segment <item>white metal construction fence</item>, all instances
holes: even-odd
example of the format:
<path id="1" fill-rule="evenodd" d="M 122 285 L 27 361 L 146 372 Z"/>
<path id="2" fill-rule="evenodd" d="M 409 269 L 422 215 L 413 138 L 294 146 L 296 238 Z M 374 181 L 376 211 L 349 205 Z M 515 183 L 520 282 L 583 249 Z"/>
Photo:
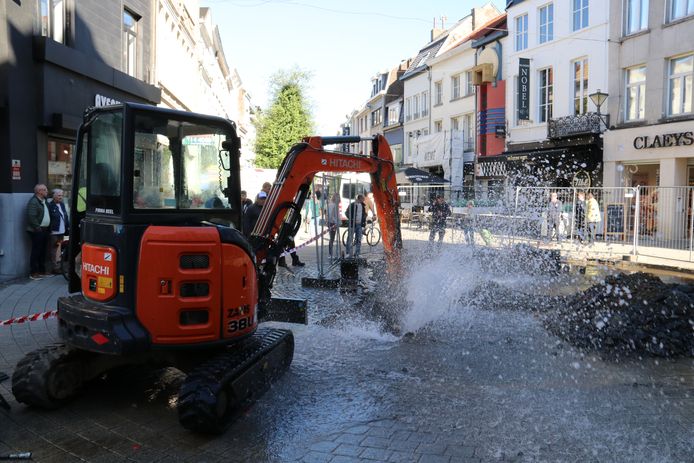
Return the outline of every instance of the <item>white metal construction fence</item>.
<path id="1" fill-rule="evenodd" d="M 587 242 L 592 240 L 631 245 L 633 254 L 663 256 L 663 249 L 667 249 L 667 257 L 680 260 L 692 260 L 694 241 L 694 216 L 691 211 L 694 201 L 694 187 L 644 187 L 622 188 L 592 188 L 586 189 L 538 187 L 519 187 L 515 190 L 512 214 L 509 233 L 516 236 L 533 236 L 548 239 L 569 239 Z M 554 194 L 560 206 L 549 207 Z"/>

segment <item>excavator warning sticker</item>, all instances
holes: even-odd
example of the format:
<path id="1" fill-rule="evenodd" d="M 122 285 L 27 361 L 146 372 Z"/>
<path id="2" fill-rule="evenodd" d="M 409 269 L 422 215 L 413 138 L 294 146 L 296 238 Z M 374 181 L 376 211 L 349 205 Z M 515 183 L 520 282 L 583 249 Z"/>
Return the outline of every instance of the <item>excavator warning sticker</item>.
<path id="1" fill-rule="evenodd" d="M 113 261 L 112 260 L 112 253 L 108 252 L 104 253 L 104 261 L 109 262 Z"/>
<path id="2" fill-rule="evenodd" d="M 113 279 L 109 277 L 103 277 L 99 276 L 97 282 L 97 287 L 100 288 L 106 288 L 110 289 L 113 288 Z"/>

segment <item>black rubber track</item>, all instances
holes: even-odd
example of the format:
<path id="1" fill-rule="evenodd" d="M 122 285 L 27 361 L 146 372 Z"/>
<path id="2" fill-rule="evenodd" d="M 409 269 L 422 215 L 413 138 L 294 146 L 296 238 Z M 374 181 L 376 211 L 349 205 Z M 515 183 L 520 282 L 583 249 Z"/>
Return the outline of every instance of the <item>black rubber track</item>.
<path id="1" fill-rule="evenodd" d="M 214 357 L 190 373 L 180 388 L 177 407 L 181 425 L 188 429 L 196 432 L 217 434 L 223 432 L 231 423 L 235 414 L 241 406 L 255 399 L 270 386 L 272 380 L 278 377 L 288 368 L 292 361 L 294 344 L 292 331 L 277 329 L 259 329 L 253 336 L 242 344 Z M 269 358 L 272 351 L 284 344 L 287 351 L 285 357 L 273 365 L 263 364 L 260 373 L 251 371 L 253 367 Z M 247 385 L 235 394 L 231 384 L 248 372 L 252 377 L 245 379 Z M 218 408 L 220 396 L 228 401 L 221 414 Z"/>
<path id="2" fill-rule="evenodd" d="M 18 362 L 12 377 L 12 391 L 17 401 L 29 405 L 49 409 L 55 409 L 73 397 L 78 392 L 79 386 L 63 390 L 58 394 L 51 393 L 51 389 L 48 384 L 49 378 L 53 377 L 52 372 L 61 371 L 56 369 L 65 369 L 68 363 L 79 362 L 81 352 L 61 344 L 56 344 L 30 352 Z M 72 373 L 76 372 L 78 368 L 66 368 Z M 77 378 L 80 384 L 81 380 Z"/>

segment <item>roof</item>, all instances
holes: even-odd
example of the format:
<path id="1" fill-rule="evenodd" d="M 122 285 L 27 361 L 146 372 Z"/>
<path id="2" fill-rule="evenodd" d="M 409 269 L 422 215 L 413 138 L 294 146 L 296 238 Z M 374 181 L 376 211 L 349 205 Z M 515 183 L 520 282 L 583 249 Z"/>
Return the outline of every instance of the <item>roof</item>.
<path id="1" fill-rule="evenodd" d="M 524 0 L 507 0 L 506 5 L 506 9 L 507 9 L 515 5 L 519 4 Z"/>
<path id="2" fill-rule="evenodd" d="M 436 56 L 436 55 L 448 36 L 448 31 L 434 41 L 430 43 L 419 51 L 418 55 L 415 57 L 410 66 L 400 79 L 405 80 L 425 69 L 425 65 L 427 60 Z"/>
<path id="3" fill-rule="evenodd" d="M 507 30 L 506 20 L 508 14 L 504 13 L 492 19 L 480 27 L 467 37 L 468 40 L 475 40 L 486 35 L 494 32 L 500 29 Z"/>

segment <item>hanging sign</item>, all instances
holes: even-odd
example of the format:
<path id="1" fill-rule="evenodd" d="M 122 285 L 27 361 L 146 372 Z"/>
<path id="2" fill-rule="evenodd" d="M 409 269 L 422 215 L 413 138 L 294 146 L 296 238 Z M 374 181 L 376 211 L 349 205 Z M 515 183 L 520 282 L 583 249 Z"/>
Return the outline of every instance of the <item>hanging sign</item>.
<path id="1" fill-rule="evenodd" d="M 519 58 L 518 90 L 518 120 L 529 120 L 529 102 L 530 80 L 530 60 L 527 58 Z"/>

